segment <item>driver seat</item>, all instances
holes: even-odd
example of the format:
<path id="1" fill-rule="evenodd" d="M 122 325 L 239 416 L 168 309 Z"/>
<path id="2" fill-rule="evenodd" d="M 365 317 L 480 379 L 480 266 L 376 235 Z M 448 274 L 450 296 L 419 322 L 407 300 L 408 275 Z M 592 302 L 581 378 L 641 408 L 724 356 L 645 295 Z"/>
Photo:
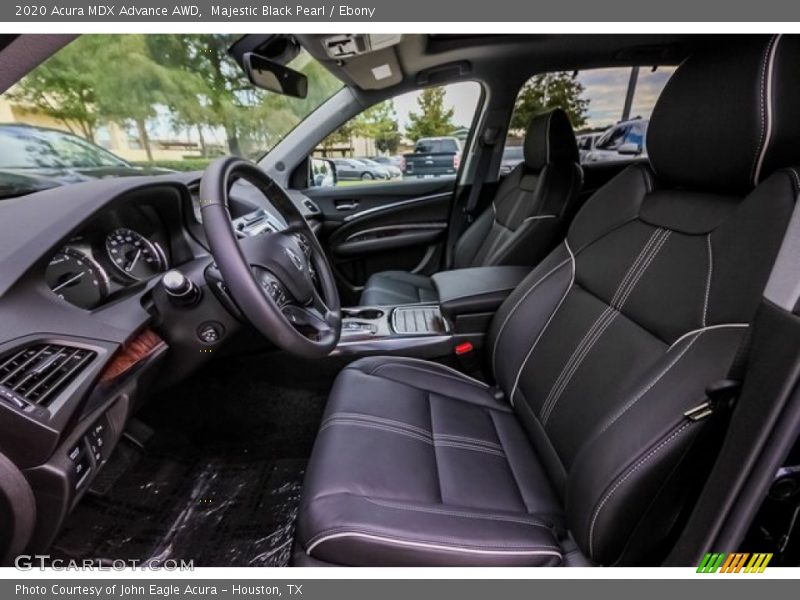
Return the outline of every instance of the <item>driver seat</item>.
<path id="1" fill-rule="evenodd" d="M 657 563 L 691 502 L 698 443 L 704 442 L 714 413 L 698 419 L 708 386 L 725 378 L 746 335 L 798 195 L 800 176 L 791 166 L 800 138 L 800 121 L 793 113 L 800 104 L 800 46 L 796 37 L 754 37 L 694 54 L 673 74 L 652 115 L 648 143 L 652 165 L 632 165 L 590 198 L 569 229 L 566 240 L 530 273 L 496 313 L 487 338 L 488 362 L 497 384 L 491 386 L 435 363 L 410 358 L 371 357 L 347 366 L 336 379 L 309 464 L 297 526 L 295 565 L 410 566 L 471 566 L 636 565 Z"/>

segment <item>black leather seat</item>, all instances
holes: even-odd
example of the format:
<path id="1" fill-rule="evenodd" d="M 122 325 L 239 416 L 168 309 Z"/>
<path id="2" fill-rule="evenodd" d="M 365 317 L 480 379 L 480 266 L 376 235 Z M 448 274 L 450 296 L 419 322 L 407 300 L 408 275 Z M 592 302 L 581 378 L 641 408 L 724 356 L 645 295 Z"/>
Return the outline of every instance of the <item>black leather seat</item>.
<path id="1" fill-rule="evenodd" d="M 297 527 L 295 564 L 382 565 L 574 565 L 578 556 L 597 564 L 642 564 L 655 560 L 691 499 L 695 443 L 702 441 L 713 416 L 695 420 L 684 414 L 703 403 L 708 385 L 725 378 L 746 333 L 800 190 L 800 177 L 793 167 L 800 141 L 800 120 L 795 118 L 800 101 L 800 45 L 796 37 L 749 37 L 733 48 L 722 47 L 690 57 L 673 76 L 652 114 L 648 144 L 653 167 L 631 166 L 593 196 L 575 219 L 566 238 L 511 295 L 496 315 L 489 332 L 488 359 L 497 384 L 491 387 L 435 363 L 405 358 L 367 358 L 346 367 L 335 383 L 309 465 Z"/>
<path id="2" fill-rule="evenodd" d="M 504 265 L 535 266 L 559 243 L 574 212 L 582 177 L 575 137 L 567 114 L 561 108 L 535 116 L 526 132 L 523 150 L 524 159 L 502 182 L 493 201 L 464 232 L 456 242 L 452 268 Z M 399 271 L 387 271 L 374 274 L 368 279 L 360 300 L 360 305 L 393 305 L 437 301 L 437 294 L 429 276 Z"/>

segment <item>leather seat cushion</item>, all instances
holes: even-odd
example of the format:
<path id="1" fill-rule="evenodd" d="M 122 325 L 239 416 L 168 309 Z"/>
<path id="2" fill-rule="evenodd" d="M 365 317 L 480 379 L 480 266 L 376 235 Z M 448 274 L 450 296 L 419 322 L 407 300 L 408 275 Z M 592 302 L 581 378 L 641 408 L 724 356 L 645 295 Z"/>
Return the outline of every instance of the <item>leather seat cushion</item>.
<path id="1" fill-rule="evenodd" d="M 563 529 L 562 509 L 523 430 L 507 402 L 495 398 L 488 386 L 436 363 L 406 358 L 375 357 L 360 360 L 344 369 L 334 385 L 306 477 L 297 535 L 301 547 L 313 559 L 348 565 L 448 565 L 543 566 L 560 564 L 562 551 L 555 538 Z"/>
<path id="2" fill-rule="evenodd" d="M 374 274 L 368 279 L 360 301 L 361 306 L 376 305 L 394 305 L 424 302 L 436 302 L 438 297 L 432 281 L 428 276 L 399 271 L 387 271 Z"/>

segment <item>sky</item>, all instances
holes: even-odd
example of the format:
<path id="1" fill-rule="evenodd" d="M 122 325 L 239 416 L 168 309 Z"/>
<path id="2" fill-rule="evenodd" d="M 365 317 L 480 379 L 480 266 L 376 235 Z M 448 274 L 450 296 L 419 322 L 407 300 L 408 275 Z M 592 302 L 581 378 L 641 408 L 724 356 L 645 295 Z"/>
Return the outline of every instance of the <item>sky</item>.
<path id="1" fill-rule="evenodd" d="M 463 82 L 446 86 L 445 101 L 445 106 L 450 106 L 455 109 L 453 121 L 456 125 L 469 127 L 472 123 L 475 111 L 480 95 L 480 85 L 474 82 Z M 409 114 L 418 110 L 417 98 L 420 94 L 419 90 L 394 97 L 394 105 L 401 130 L 405 129 L 409 121 Z"/>
<path id="2" fill-rule="evenodd" d="M 590 100 L 588 111 L 588 123 L 590 127 L 605 127 L 613 124 L 621 119 L 631 68 L 612 68 L 610 69 L 598 69 L 583 71 L 578 74 L 578 79 L 585 87 L 584 97 Z M 640 71 L 630 117 L 649 118 L 656 100 L 675 67 L 659 67 L 655 72 L 643 67 Z"/>
<path id="3" fill-rule="evenodd" d="M 625 97 L 630 75 L 630 68 L 612 68 L 610 69 L 596 69 L 579 72 L 578 79 L 585 87 L 584 97 L 590 100 L 588 108 L 588 127 L 605 127 L 613 124 L 621 119 Z M 632 117 L 648 118 L 659 94 L 675 67 L 660 67 L 653 73 L 650 68 L 642 68 L 639 75 L 631 113 Z M 472 82 L 448 85 L 445 98 L 446 105 L 451 106 L 455 109 L 454 122 L 460 126 L 470 126 L 480 94 L 479 84 Z M 395 98 L 394 103 L 401 129 L 407 125 L 409 114 L 418 109 L 417 101 L 420 91 L 406 93 Z"/>

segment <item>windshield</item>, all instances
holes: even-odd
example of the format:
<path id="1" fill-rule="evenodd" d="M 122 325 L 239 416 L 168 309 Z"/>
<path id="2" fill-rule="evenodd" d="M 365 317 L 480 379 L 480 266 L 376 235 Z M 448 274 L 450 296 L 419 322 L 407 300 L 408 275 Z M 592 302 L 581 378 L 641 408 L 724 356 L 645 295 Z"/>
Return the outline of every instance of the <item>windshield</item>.
<path id="1" fill-rule="evenodd" d="M 127 167 L 127 163 L 99 147 L 91 144 L 76 136 L 57 131 L 30 127 L 0 125 L 0 169 L 42 169 Z"/>
<path id="2" fill-rule="evenodd" d="M 72 42 L 26 76 L 0 98 L 0 147 L 0 169 L 73 168 L 147 166 L 181 170 L 200 170 L 219 155 L 234 154 L 258 160 L 343 85 L 304 50 L 287 65 L 308 75 L 308 96 L 302 100 L 254 88 L 227 51 L 238 36 L 210 34 L 169 35 L 84 35 Z"/>

